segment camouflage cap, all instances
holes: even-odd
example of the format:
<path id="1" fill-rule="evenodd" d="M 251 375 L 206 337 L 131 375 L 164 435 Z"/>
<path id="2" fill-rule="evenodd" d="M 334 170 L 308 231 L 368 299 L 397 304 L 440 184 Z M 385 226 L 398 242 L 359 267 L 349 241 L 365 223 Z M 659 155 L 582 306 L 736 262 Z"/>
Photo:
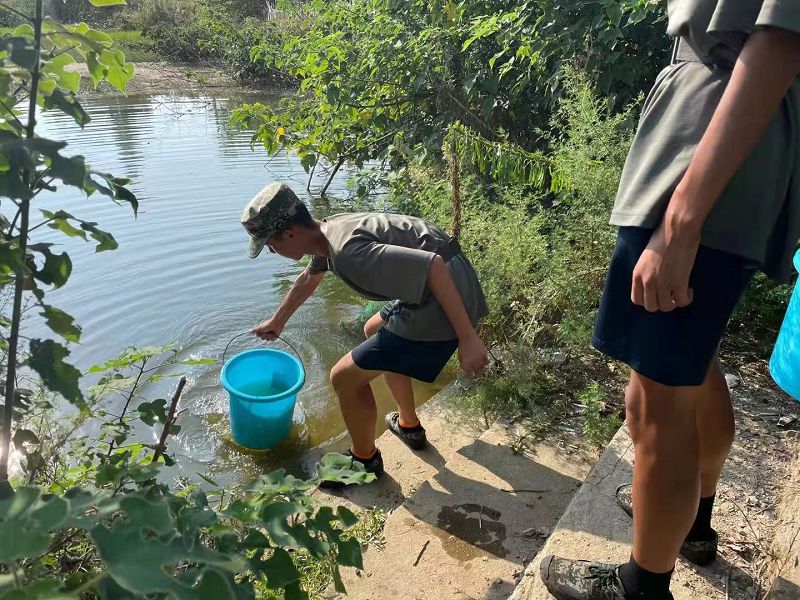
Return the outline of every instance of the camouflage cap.
<path id="1" fill-rule="evenodd" d="M 302 202 L 287 184 L 280 182 L 273 182 L 261 190 L 248 204 L 243 211 L 241 217 L 241 222 L 251 237 L 249 248 L 249 258 L 256 258 L 267 243 L 269 238 L 286 229 L 294 216 L 298 207 Z"/>

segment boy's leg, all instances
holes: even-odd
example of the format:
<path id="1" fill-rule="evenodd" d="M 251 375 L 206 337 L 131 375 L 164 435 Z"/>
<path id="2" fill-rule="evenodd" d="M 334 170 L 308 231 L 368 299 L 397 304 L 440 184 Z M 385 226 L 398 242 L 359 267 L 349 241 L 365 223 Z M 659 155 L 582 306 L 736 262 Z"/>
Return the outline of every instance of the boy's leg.
<path id="1" fill-rule="evenodd" d="M 416 414 L 413 391 L 412 382 L 411 378 L 401 374 L 386 372 L 384 375 L 388 386 L 398 407 L 400 418 L 400 425 L 407 427 L 413 427 L 419 424 L 419 420 Z M 367 322 L 364 327 L 365 336 L 369 338 L 377 333 L 384 325 L 384 321 L 380 312 L 372 316 Z"/>
<path id="2" fill-rule="evenodd" d="M 697 424 L 700 452 L 700 498 L 709 498 L 715 494 L 719 477 L 732 445 L 735 433 L 734 414 L 729 390 L 720 366 L 718 358 L 714 358 L 703 386 L 704 392 L 697 409 Z"/>
<path id="3" fill-rule="evenodd" d="M 412 382 L 411 377 L 396 373 L 386 372 L 384 374 L 387 384 L 398 407 L 399 415 L 399 424 L 403 427 L 411 428 L 417 426 L 420 422 L 416 412 Z"/>
<path id="4" fill-rule="evenodd" d="M 375 434 L 377 422 L 377 411 L 374 397 L 369 382 L 381 373 L 362 369 L 353 362 L 352 353 L 348 353 L 331 370 L 331 382 L 338 398 L 341 412 L 352 441 L 352 451 L 355 456 L 362 458 L 369 458 L 375 453 Z"/>
<path id="5" fill-rule="evenodd" d="M 700 469 L 697 407 L 702 402 L 703 386 L 691 387 L 672 387 L 663 385 L 633 372 L 626 395 L 627 422 L 635 448 L 633 491 L 634 524 L 633 531 L 633 558 L 640 567 L 654 573 L 665 573 L 672 570 L 680 549 L 696 515 L 700 493 Z"/>

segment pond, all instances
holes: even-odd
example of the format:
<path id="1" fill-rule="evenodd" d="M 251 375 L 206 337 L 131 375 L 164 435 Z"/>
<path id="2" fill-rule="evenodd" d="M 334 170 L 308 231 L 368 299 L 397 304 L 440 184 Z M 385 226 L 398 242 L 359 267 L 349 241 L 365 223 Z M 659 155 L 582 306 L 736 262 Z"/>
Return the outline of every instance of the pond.
<path id="1" fill-rule="evenodd" d="M 69 283 L 49 296 L 52 303 L 73 315 L 83 329 L 81 344 L 72 344 L 70 360 L 84 371 L 129 347 L 177 342 L 183 358 L 218 358 L 233 335 L 246 331 L 269 316 L 304 266 L 265 252 L 255 261 L 247 257 L 247 236 L 238 219 L 243 207 L 266 183 L 284 179 L 306 200 L 316 217 L 342 209 L 305 192 L 307 176 L 296 157 L 282 153 L 270 159 L 262 148 L 250 149 L 250 133 L 228 126 L 231 113 L 242 101 L 235 97 L 100 96 L 83 99 L 92 121 L 83 132 L 63 114 L 42 114 L 40 135 L 70 142 L 65 154 L 84 154 L 92 167 L 134 180 L 131 186 L 141 205 L 136 220 L 127 206 L 118 206 L 99 194 L 88 198 L 65 187 L 38 208 L 60 207 L 79 218 L 94 221 L 117 238 L 119 249 L 95 254 L 93 246 L 44 228 L 37 231 L 37 241 L 56 242 L 71 253 L 74 268 Z M 299 350 L 307 371 L 307 383 L 298 397 L 291 437 L 277 449 L 258 457 L 242 452 L 229 443 L 227 396 L 219 384 L 220 364 L 192 368 L 181 403 L 180 432 L 168 449 L 177 459 L 174 475 L 203 473 L 223 483 L 234 483 L 280 466 L 299 474 L 308 473 L 323 448 L 347 448 L 344 425 L 327 375 L 332 365 L 360 341 L 339 324 L 359 313 L 365 303 L 329 274 L 318 291 L 292 318 L 283 335 Z M 394 405 L 381 381 L 375 385 L 380 415 Z M 341 171 L 328 192 L 333 197 L 346 197 L 347 172 Z M 263 343 L 247 335 L 231 347 L 234 352 Z M 442 385 L 417 386 L 418 402 L 426 400 Z M 148 390 L 148 398 L 168 396 L 174 381 L 160 389 Z M 47 333 L 35 322 L 27 324 L 29 336 Z M 139 436 L 155 441 L 159 430 L 140 429 Z M 322 176 L 311 187 L 318 190 L 324 181 Z"/>

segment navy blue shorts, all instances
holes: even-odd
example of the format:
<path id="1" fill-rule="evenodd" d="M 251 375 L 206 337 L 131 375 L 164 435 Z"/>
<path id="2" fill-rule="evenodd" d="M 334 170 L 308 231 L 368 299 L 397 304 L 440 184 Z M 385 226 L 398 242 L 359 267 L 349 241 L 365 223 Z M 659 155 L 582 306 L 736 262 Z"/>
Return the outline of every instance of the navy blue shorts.
<path id="1" fill-rule="evenodd" d="M 421 341 L 404 338 L 381 328 L 377 333 L 355 348 L 351 353 L 354 362 L 360 369 L 399 373 L 427 383 L 434 382 L 458 347 L 458 340 L 436 341 Z M 388 304 L 381 313 L 385 320 Z"/>
<path id="2" fill-rule="evenodd" d="M 718 348 L 729 319 L 757 269 L 752 260 L 701 245 L 690 278 L 690 286 L 693 290 L 693 301 L 689 306 L 668 312 L 651 313 L 631 301 L 632 274 L 638 260 L 650 240 L 652 230 L 635 227 L 621 227 L 618 234 L 592 338 L 592 345 L 603 353 L 628 365 L 636 372 L 650 379 L 668 386 L 694 386 L 702 384 Z"/>

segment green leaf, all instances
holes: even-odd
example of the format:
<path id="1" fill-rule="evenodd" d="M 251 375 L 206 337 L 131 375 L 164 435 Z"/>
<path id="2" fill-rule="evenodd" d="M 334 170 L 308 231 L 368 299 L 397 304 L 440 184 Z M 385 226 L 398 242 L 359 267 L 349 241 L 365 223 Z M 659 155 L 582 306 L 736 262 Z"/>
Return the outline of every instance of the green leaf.
<path id="1" fill-rule="evenodd" d="M 50 541 L 50 532 L 62 523 L 68 516 L 68 503 L 58 496 L 42 496 L 38 488 L 22 487 L 17 490 L 12 497 L 0 500 L 0 563 L 8 564 L 15 559 L 36 557 L 46 551 Z"/>
<path id="2" fill-rule="evenodd" d="M 103 7 L 123 5 L 127 4 L 125 0 L 90 0 L 91 4 L 98 7 Z"/>
<path id="3" fill-rule="evenodd" d="M 69 593 L 61 591 L 61 582 L 49 579 L 36 582 L 26 588 L 10 591 L 0 597 L 0 600 L 72 600 L 76 597 Z"/>
<path id="4" fill-rule="evenodd" d="M 36 59 L 37 55 L 33 40 L 27 37 L 3 37 L 6 49 L 9 53 L 9 57 L 12 62 L 21 67 L 28 70 L 33 70 L 36 64 Z"/>
<path id="5" fill-rule="evenodd" d="M 359 520 L 357 516 L 350 510 L 343 506 L 339 506 L 337 509 L 337 515 L 340 521 L 347 527 L 351 527 L 357 524 Z"/>
<path id="6" fill-rule="evenodd" d="M 139 414 L 139 418 L 145 423 L 152 426 L 157 422 L 164 424 L 167 420 L 166 405 L 166 399 L 158 399 L 151 402 L 142 402 L 137 408 Z"/>
<path id="7" fill-rule="evenodd" d="M 356 538 L 349 538 L 347 539 L 341 539 L 338 544 L 337 557 L 338 563 L 343 566 L 354 567 L 363 571 L 363 558 L 360 544 Z"/>
<path id="8" fill-rule="evenodd" d="M 45 317 L 48 327 L 68 341 L 78 343 L 80 340 L 81 330 L 80 326 L 76 325 L 72 316 L 57 308 L 49 305 L 44 305 L 44 309 L 41 315 Z"/>
<path id="9" fill-rule="evenodd" d="M 45 110 L 57 109 L 72 117 L 79 126 L 84 127 L 91 120 L 89 115 L 73 95 L 69 94 L 58 88 L 56 88 L 45 98 L 43 106 Z"/>
<path id="10" fill-rule="evenodd" d="M 239 597 L 235 589 L 235 585 L 231 578 L 218 570 L 208 568 L 203 570 L 200 580 L 193 588 L 193 596 L 199 600 L 238 600 Z"/>
<path id="11" fill-rule="evenodd" d="M 146 532 L 151 531 L 157 534 L 163 534 L 174 530 L 174 526 L 166 499 L 162 497 L 155 500 L 149 500 L 139 495 L 128 495 L 120 501 L 120 509 L 126 513 L 129 527 L 134 527 Z"/>
<path id="12" fill-rule="evenodd" d="M 72 215 L 62 210 L 60 210 L 54 213 L 46 210 L 40 210 L 44 218 L 51 221 L 48 225 L 50 228 L 61 231 L 69 237 L 80 237 L 86 241 L 86 232 L 82 229 L 78 229 L 69 223 L 69 219 L 76 220 Z"/>
<path id="13" fill-rule="evenodd" d="M 607 15 L 614 27 L 619 27 L 623 14 L 621 6 L 618 2 L 614 1 L 607 5 L 605 10 Z"/>
<path id="14" fill-rule="evenodd" d="M 59 254 L 55 254 L 46 249 L 43 253 L 45 257 L 45 261 L 41 269 L 34 269 L 34 277 L 43 283 L 52 285 L 56 288 L 62 287 L 66 282 L 71 274 L 72 266 L 71 260 L 66 252 Z"/>
<path id="15" fill-rule="evenodd" d="M 349 485 L 352 484 L 361 484 L 368 483 L 375 480 L 375 474 L 365 472 L 364 465 L 345 455 L 334 453 L 329 453 L 323 457 L 317 467 L 317 478 L 320 480 L 337 482 Z"/>
<path id="16" fill-rule="evenodd" d="M 39 445 L 41 441 L 35 433 L 26 429 L 17 429 L 15 432 L 12 440 L 15 447 L 19 450 L 27 443 Z"/>
<path id="17" fill-rule="evenodd" d="M 286 551 L 281 548 L 275 548 L 271 557 L 267 560 L 261 563 L 261 569 L 266 576 L 269 586 L 275 589 L 285 588 L 287 586 L 300 580 L 300 574 L 290 556 Z"/>
<path id="18" fill-rule="evenodd" d="M 208 358 L 202 358 L 198 359 L 191 359 L 177 362 L 180 364 L 190 366 L 197 365 L 214 364 L 218 362 L 216 359 Z"/>
<path id="19" fill-rule="evenodd" d="M 25 363 L 37 373 L 46 387 L 50 390 L 59 393 L 71 402 L 81 407 L 85 406 L 84 400 L 78 384 L 81 374 L 79 370 L 63 361 L 70 353 L 65 347 L 51 340 L 32 339 L 29 344 L 30 355 Z"/>

